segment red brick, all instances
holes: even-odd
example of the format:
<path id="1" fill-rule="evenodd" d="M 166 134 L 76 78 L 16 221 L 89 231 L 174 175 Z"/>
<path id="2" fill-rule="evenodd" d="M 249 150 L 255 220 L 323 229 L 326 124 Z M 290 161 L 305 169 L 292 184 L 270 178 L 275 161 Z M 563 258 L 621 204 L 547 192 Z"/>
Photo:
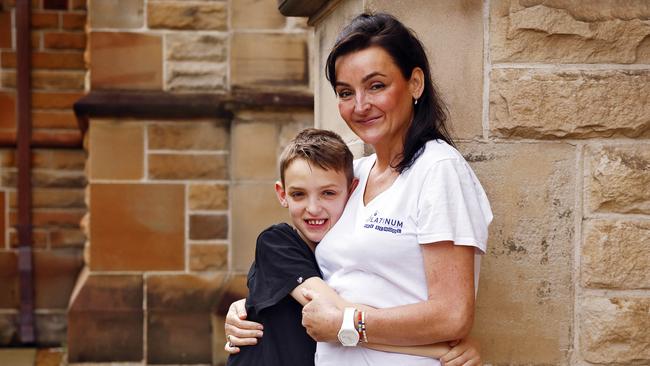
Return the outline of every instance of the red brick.
<path id="1" fill-rule="evenodd" d="M 84 30 L 87 18 L 86 14 L 74 13 L 68 13 L 62 15 L 62 28 L 66 30 Z"/>
<path id="2" fill-rule="evenodd" d="M 80 130 L 60 130 L 58 131 L 49 129 L 47 130 L 33 130 L 32 139 L 34 143 L 45 145 L 50 144 L 54 144 L 58 146 L 79 147 L 82 145 L 83 137 Z"/>
<path id="3" fill-rule="evenodd" d="M 86 38 L 84 33 L 60 32 L 49 32 L 44 34 L 44 47 L 51 49 L 74 49 L 81 50 L 85 49 L 86 43 Z"/>
<path id="4" fill-rule="evenodd" d="M 42 36 L 41 32 L 32 32 L 31 35 L 31 46 L 33 51 L 38 50 L 40 50 L 41 44 L 41 40 Z"/>
<path id="5" fill-rule="evenodd" d="M 47 230 L 34 229 L 32 232 L 32 243 L 31 243 L 33 247 L 39 249 L 43 249 L 47 248 L 49 235 Z M 17 231 L 13 230 L 9 232 L 10 248 L 18 248 L 19 244 L 18 235 Z"/>
<path id="6" fill-rule="evenodd" d="M 79 227 L 79 223 L 85 212 L 85 210 L 50 210 L 44 211 L 38 210 L 34 210 L 32 214 L 32 224 L 36 227 Z M 15 226 L 17 223 L 17 211 L 10 211 L 9 218 L 9 222 L 10 226 Z"/>
<path id="7" fill-rule="evenodd" d="M 0 308 L 18 308 L 19 304 L 19 284 L 18 279 L 17 256 L 15 252 L 0 251 Z"/>
<path id="8" fill-rule="evenodd" d="M 34 252 L 35 301 L 36 308 L 57 309 L 67 309 L 70 296 L 78 275 L 83 265 L 83 261 L 81 250 L 58 250 L 56 251 L 38 251 Z"/>
<path id="9" fill-rule="evenodd" d="M 44 9 L 61 10 L 67 10 L 68 8 L 68 0 L 42 0 Z"/>
<path id="10" fill-rule="evenodd" d="M 46 109 L 50 108 L 55 109 L 71 109 L 74 103 L 82 97 L 85 93 L 61 92 L 36 92 L 32 94 L 32 107 Z"/>
<path id="11" fill-rule="evenodd" d="M 35 29 L 44 29 L 59 28 L 59 16 L 58 12 L 32 12 L 31 17 L 31 27 Z"/>
<path id="12" fill-rule="evenodd" d="M 54 111 L 50 110 L 44 111 L 32 111 L 32 122 L 34 128 L 50 128 L 73 129 L 78 129 L 78 123 L 75 115 L 73 111 L 69 110 L 62 111 L 58 110 Z"/>
<path id="13" fill-rule="evenodd" d="M 50 244 L 52 248 L 62 248 L 64 247 L 69 248 L 74 247 L 83 248 L 87 239 L 85 235 L 81 230 L 77 229 L 63 229 L 59 230 L 52 230 L 50 233 Z"/>
<path id="14" fill-rule="evenodd" d="M 14 129 L 16 125 L 15 104 L 16 102 L 14 93 L 6 92 L 0 92 L 0 128 L 7 129 L 7 128 Z"/>
<path id="15" fill-rule="evenodd" d="M 0 194 L 0 248 L 4 248 L 6 245 L 5 240 L 6 237 L 5 233 L 6 229 L 6 203 L 10 197 L 7 197 L 6 192 L 2 191 Z"/>
<path id="16" fill-rule="evenodd" d="M 11 16 L 11 12 L 0 12 L 0 48 L 12 48 L 12 39 Z"/>
<path id="17" fill-rule="evenodd" d="M 36 355 L 35 366 L 58 366 L 63 362 L 64 351 L 60 348 L 52 348 L 48 349 L 38 349 Z"/>
<path id="18" fill-rule="evenodd" d="M 70 69 L 85 70 L 85 64 L 83 56 L 83 52 L 34 52 L 32 55 L 32 68 L 57 69 Z M 15 52 L 2 52 L 0 55 L 1 56 L 0 65 L 3 68 L 16 68 L 16 56 Z"/>

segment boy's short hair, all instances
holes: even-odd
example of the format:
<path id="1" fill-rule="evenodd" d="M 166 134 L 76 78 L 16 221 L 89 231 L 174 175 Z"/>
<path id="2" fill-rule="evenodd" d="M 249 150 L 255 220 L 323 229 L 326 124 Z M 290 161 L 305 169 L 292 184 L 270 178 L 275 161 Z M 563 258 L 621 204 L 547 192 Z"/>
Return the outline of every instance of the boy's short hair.
<path id="1" fill-rule="evenodd" d="M 296 137 L 290 141 L 281 154 L 279 163 L 280 167 L 280 176 L 283 187 L 285 184 L 285 172 L 287 168 L 294 160 L 299 158 L 305 160 L 310 164 L 314 164 L 324 170 L 333 170 L 345 173 L 348 185 L 350 185 L 354 177 L 353 168 L 353 155 L 343 140 L 337 133 L 327 130 L 312 128 L 307 128 L 298 133 Z"/>

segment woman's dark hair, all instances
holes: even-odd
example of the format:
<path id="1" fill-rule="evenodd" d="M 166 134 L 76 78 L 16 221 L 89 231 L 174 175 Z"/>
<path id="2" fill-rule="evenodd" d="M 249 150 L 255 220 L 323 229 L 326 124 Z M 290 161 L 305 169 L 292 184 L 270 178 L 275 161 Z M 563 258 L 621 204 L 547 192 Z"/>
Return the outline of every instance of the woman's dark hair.
<path id="1" fill-rule="evenodd" d="M 399 155 L 400 160 L 394 168 L 401 173 L 407 170 L 421 154 L 427 141 L 441 139 L 454 146 L 445 124 L 447 120 L 447 109 L 440 97 L 432 80 L 428 59 L 423 46 L 413 31 L 408 28 L 393 16 L 385 13 L 362 13 L 353 19 L 340 33 L 326 61 L 326 76 L 334 89 L 336 85 L 336 61 L 339 57 L 375 46 L 380 47 L 388 53 L 400 70 L 405 79 L 409 80 L 414 69 L 418 67 L 424 72 L 424 91 L 414 107 L 414 117 L 406 133 L 403 152 Z"/>

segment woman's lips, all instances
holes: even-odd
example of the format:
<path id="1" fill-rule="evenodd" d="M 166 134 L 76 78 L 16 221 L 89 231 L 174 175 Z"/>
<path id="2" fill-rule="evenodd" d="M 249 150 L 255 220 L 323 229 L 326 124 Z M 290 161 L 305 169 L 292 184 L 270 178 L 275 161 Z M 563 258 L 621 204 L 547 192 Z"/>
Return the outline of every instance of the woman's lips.
<path id="1" fill-rule="evenodd" d="M 357 120 L 356 122 L 360 124 L 370 124 L 376 121 L 380 118 L 378 115 L 377 117 L 373 117 L 362 119 Z"/>

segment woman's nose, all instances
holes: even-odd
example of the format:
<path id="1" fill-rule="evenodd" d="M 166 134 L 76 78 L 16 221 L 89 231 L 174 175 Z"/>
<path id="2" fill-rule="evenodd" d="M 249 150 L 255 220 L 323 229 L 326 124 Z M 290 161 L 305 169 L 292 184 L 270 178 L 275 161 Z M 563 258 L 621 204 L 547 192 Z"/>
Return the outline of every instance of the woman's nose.
<path id="1" fill-rule="evenodd" d="M 359 112 L 362 113 L 370 109 L 370 104 L 367 99 L 365 93 L 357 93 L 355 97 L 355 112 Z"/>

